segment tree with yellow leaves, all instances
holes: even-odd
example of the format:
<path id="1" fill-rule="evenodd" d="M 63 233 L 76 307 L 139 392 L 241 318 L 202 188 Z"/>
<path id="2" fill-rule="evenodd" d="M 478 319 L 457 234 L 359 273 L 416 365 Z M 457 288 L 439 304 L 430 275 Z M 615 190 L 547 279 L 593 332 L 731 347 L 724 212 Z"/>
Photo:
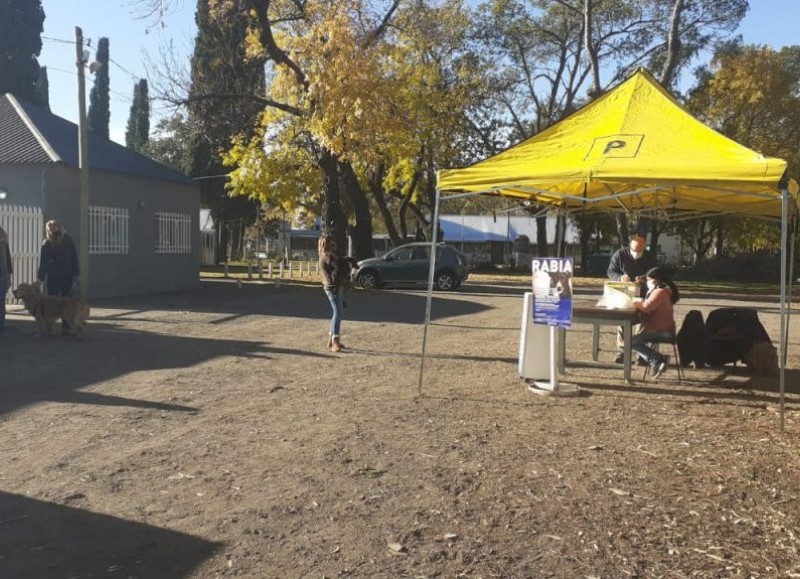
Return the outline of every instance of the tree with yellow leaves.
<path id="1" fill-rule="evenodd" d="M 255 2 L 258 25 L 248 37 L 250 54 L 267 56 L 273 67 L 268 97 L 257 139 L 236 139 L 225 160 L 234 170 L 230 184 L 233 194 L 256 195 L 284 209 L 301 204 L 322 206 L 326 227 L 343 237 L 345 219 L 342 204 L 356 216 L 352 232 L 358 257 L 372 254 L 372 209 L 379 211 L 390 237 L 397 243 L 407 235 L 408 213 L 419 228 L 426 229 L 435 191 L 435 177 L 439 162 L 454 160 L 466 107 L 479 96 L 480 82 L 473 82 L 479 69 L 464 49 L 469 21 L 460 1 L 448 0 L 435 6 L 423 1 L 407 4 L 399 11 L 395 2 L 378 18 L 372 16 L 381 2 L 310 1 L 299 8 L 295 4 Z M 371 200 L 363 193 L 362 184 L 370 190 Z"/>
<path id="2" fill-rule="evenodd" d="M 284 207 L 321 198 L 325 225 L 343 247 L 347 220 L 342 209 L 341 182 L 348 179 L 348 166 L 357 155 L 375 148 L 380 136 L 401 122 L 388 105 L 393 83 L 381 73 L 383 57 L 381 39 L 400 1 L 390 3 L 382 12 L 378 9 L 387 3 L 364 0 L 319 0 L 300 3 L 276 0 L 250 0 L 239 5 L 251 13 L 253 25 L 247 34 L 248 55 L 267 58 L 270 78 L 258 137 L 245 141 L 238 139 L 226 157 L 226 163 L 235 167 L 231 183 L 231 192 L 269 199 Z M 370 244 L 372 231 L 368 206 L 356 180 L 348 188 L 356 213 L 356 228 Z M 228 0 L 212 0 L 212 9 L 222 13 L 229 4 Z"/>
<path id="3" fill-rule="evenodd" d="M 745 46 L 738 43 L 731 43 L 719 48 L 709 67 L 700 72 L 698 86 L 692 91 L 688 106 L 695 115 L 727 136 L 765 155 L 785 159 L 788 163 L 789 175 L 796 176 L 800 167 L 800 153 L 796 146 L 800 131 L 800 46 L 785 47 L 778 51 L 766 46 Z M 726 242 L 731 251 L 751 252 L 779 248 L 779 228 L 771 224 L 746 218 L 715 218 L 713 228 L 718 256 L 727 252 Z"/>

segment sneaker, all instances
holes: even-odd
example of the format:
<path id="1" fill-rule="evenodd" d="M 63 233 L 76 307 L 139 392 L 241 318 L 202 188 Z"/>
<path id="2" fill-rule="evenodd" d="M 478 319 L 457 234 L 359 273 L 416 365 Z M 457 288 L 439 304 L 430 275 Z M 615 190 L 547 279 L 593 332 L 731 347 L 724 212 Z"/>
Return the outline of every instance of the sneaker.
<path id="1" fill-rule="evenodd" d="M 652 374 L 654 379 L 659 378 L 663 374 L 666 369 L 668 365 L 669 360 L 669 356 L 665 356 L 662 361 L 650 367 L 654 373 Z"/>
<path id="2" fill-rule="evenodd" d="M 614 359 L 614 363 L 619 364 L 623 364 L 624 362 L 624 354 L 622 353 L 618 353 Z"/>

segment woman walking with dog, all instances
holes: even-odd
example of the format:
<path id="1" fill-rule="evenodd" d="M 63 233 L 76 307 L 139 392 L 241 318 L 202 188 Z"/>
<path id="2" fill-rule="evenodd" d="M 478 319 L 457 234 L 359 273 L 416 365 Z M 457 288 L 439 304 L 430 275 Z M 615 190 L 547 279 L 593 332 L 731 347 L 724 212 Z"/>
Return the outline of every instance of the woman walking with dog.
<path id="1" fill-rule="evenodd" d="M 319 267 L 322 277 L 323 289 L 331 305 L 332 311 L 327 344 L 329 349 L 334 352 L 339 352 L 344 347 L 340 339 L 341 314 L 343 309 L 342 296 L 349 281 L 350 267 L 346 259 L 339 255 L 335 238 L 328 233 L 323 233 L 318 242 L 319 262 Z"/>
<path id="2" fill-rule="evenodd" d="M 0 226 L 0 319 L 0 336 L 4 333 L 5 326 L 6 308 L 5 301 L 6 295 L 11 284 L 11 278 L 13 273 L 13 269 L 7 232 Z"/>
<path id="3" fill-rule="evenodd" d="M 46 285 L 46 294 L 52 296 L 71 297 L 79 272 L 79 265 L 77 253 L 74 243 L 68 235 L 63 224 L 55 220 L 49 220 L 46 225 L 46 237 L 41 247 L 38 274 L 38 279 Z M 62 322 L 62 333 L 68 333 L 69 326 L 66 322 Z"/>

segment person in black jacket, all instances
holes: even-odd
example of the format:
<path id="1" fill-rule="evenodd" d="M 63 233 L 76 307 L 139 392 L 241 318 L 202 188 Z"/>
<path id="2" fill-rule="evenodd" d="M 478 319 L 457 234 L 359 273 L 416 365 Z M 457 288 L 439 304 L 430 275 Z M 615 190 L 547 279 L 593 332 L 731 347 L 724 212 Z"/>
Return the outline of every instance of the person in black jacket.
<path id="1" fill-rule="evenodd" d="M 640 297 L 644 298 L 646 293 L 645 277 L 646 272 L 657 265 L 655 255 L 645 250 L 645 238 L 641 236 L 635 236 L 630 239 L 629 247 L 620 249 L 613 254 L 610 260 L 607 273 L 608 278 L 615 281 L 636 282 L 640 283 Z"/>
<path id="2" fill-rule="evenodd" d="M 8 241 L 8 236 L 4 229 L 0 226 L 0 334 L 4 334 L 6 311 L 5 300 L 8 289 L 11 285 L 11 280 L 13 272 L 13 268 Z"/>
<path id="3" fill-rule="evenodd" d="M 46 237 L 42 244 L 40 255 L 40 259 L 37 277 L 46 287 L 47 295 L 67 297 L 71 295 L 79 273 L 79 269 L 77 252 L 73 241 L 67 234 L 63 224 L 54 220 L 49 220 L 46 225 Z M 62 333 L 68 333 L 68 324 L 62 320 Z"/>
<path id="4" fill-rule="evenodd" d="M 657 266 L 655 255 L 645 250 L 645 238 L 638 235 L 631 238 L 628 248 L 621 248 L 612 255 L 608 266 L 607 275 L 610 280 L 639 283 L 640 298 L 644 298 L 647 292 L 645 281 L 647 271 Z M 623 351 L 624 345 L 621 326 L 618 330 L 617 343 L 617 354 L 614 361 L 621 364 L 624 359 Z M 634 334 L 641 329 L 637 326 L 632 329 Z"/>

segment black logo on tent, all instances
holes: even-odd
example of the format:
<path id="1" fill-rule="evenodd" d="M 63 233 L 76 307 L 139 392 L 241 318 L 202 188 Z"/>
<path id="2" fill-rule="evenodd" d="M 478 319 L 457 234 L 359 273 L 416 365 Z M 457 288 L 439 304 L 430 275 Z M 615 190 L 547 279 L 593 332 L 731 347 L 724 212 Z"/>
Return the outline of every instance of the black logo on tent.
<path id="1" fill-rule="evenodd" d="M 638 153 L 644 138 L 644 134 L 617 134 L 596 138 L 593 142 L 587 155 L 584 160 L 611 158 L 634 158 Z"/>

